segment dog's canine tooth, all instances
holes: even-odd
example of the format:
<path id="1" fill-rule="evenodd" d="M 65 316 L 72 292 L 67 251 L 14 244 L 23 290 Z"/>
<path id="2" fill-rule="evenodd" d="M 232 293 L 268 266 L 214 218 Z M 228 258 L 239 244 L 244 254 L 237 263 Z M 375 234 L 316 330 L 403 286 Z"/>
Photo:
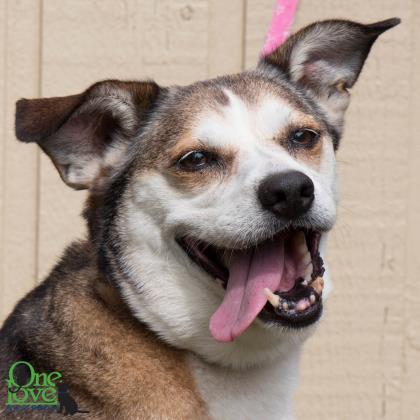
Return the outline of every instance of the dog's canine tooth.
<path id="1" fill-rule="evenodd" d="M 298 247 L 298 251 L 300 255 L 304 255 L 308 252 L 307 247 L 305 243 L 300 243 Z"/>
<path id="2" fill-rule="evenodd" d="M 265 287 L 264 292 L 267 298 L 270 303 L 274 308 L 278 308 L 280 301 L 280 297 L 272 292 L 270 289 L 266 288 Z"/>
<path id="3" fill-rule="evenodd" d="M 305 270 L 305 279 L 309 274 L 309 277 L 312 273 L 313 271 L 313 265 L 311 261 L 306 267 Z"/>
<path id="4" fill-rule="evenodd" d="M 324 281 L 322 277 L 317 277 L 311 284 L 311 286 L 315 291 L 318 295 L 321 295 L 324 285 Z"/>
<path id="5" fill-rule="evenodd" d="M 289 309 L 289 306 L 287 302 L 285 301 L 283 301 L 282 304 L 282 309 L 286 311 Z"/>
<path id="6" fill-rule="evenodd" d="M 309 252 L 306 252 L 306 253 L 303 258 L 303 261 L 305 265 L 310 265 L 308 264 L 312 262 L 311 256 Z"/>
<path id="7" fill-rule="evenodd" d="M 305 274 L 304 281 L 303 280 L 302 285 L 307 286 L 308 286 L 311 280 L 311 275 L 312 271 L 310 272 Z"/>
<path id="8" fill-rule="evenodd" d="M 316 298 L 314 294 L 311 294 L 309 298 L 311 304 L 314 304 L 316 300 Z"/>
<path id="9" fill-rule="evenodd" d="M 306 246 L 306 241 L 304 233 L 302 231 L 298 231 L 293 237 L 293 240 L 298 250 L 298 251 L 301 255 L 305 255 L 308 251 L 307 244 Z"/>
<path id="10" fill-rule="evenodd" d="M 298 253 L 302 256 L 306 256 L 306 253 L 307 255 L 309 251 L 308 250 L 306 243 L 301 243 L 298 247 Z"/>

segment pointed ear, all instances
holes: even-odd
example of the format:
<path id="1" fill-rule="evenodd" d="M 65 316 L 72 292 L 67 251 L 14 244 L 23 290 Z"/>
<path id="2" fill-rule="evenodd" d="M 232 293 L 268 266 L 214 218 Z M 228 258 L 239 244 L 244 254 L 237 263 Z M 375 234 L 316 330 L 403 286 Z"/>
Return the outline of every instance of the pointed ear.
<path id="1" fill-rule="evenodd" d="M 96 187 L 103 177 L 109 177 L 123 162 L 125 150 L 139 133 L 141 125 L 155 103 L 161 89 L 153 82 L 126 82 L 110 80 L 94 84 L 83 93 L 71 96 L 39 99 L 22 99 L 17 102 L 16 111 L 16 137 L 23 142 L 36 142 L 49 156 L 58 170 L 63 181 L 74 189 L 84 189 Z"/>
<path id="2" fill-rule="evenodd" d="M 289 38 L 284 44 L 261 60 L 260 65 L 268 64 L 281 70 L 289 79 L 308 92 L 324 110 L 331 124 L 340 132 L 342 127 L 344 113 L 349 103 L 349 89 L 353 86 L 357 79 L 372 45 L 379 35 L 400 23 L 400 19 L 394 18 L 372 24 L 366 25 L 344 20 L 331 20 L 318 22 L 304 28 Z"/>

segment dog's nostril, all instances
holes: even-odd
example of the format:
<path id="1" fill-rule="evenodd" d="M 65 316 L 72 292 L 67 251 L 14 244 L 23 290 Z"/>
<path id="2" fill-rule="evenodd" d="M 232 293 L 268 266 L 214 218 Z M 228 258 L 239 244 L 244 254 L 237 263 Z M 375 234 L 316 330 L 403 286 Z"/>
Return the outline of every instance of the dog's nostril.
<path id="1" fill-rule="evenodd" d="M 300 193 L 302 197 L 307 198 L 311 198 L 314 194 L 314 186 L 312 181 L 308 178 L 309 182 L 306 182 L 302 187 Z"/>
<path id="2" fill-rule="evenodd" d="M 262 181 L 258 189 L 258 197 L 263 207 L 279 216 L 291 219 L 300 216 L 309 210 L 314 199 L 314 185 L 311 179 L 300 171 L 291 171 L 290 172 L 278 173 L 270 175 Z"/>
<path id="3" fill-rule="evenodd" d="M 286 201 L 287 199 L 286 194 L 285 194 L 282 192 L 277 192 L 276 196 L 275 197 L 276 201 L 279 202 Z"/>

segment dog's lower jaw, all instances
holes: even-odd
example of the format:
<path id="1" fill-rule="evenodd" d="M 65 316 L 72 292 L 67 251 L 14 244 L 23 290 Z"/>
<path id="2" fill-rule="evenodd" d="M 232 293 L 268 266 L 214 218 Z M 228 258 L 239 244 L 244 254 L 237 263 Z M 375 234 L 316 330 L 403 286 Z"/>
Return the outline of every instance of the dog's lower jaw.
<path id="1" fill-rule="evenodd" d="M 144 323 L 158 336 L 175 347 L 187 350 L 197 354 L 208 362 L 231 368 L 245 368 L 262 365 L 268 362 L 277 360 L 289 347 L 290 343 L 303 343 L 314 330 L 314 326 L 298 330 L 286 330 L 281 327 L 268 325 L 259 320 L 255 321 L 243 334 L 231 343 L 219 343 L 210 334 L 209 319 L 220 303 L 224 291 L 214 282 L 209 280 L 207 274 L 189 262 L 175 241 L 171 250 L 165 246 L 159 254 L 166 258 L 157 258 L 155 251 L 158 244 L 137 244 L 138 253 L 131 253 L 130 265 L 138 267 L 137 273 L 142 281 L 138 283 L 133 279 L 125 279 L 119 283 L 120 289 L 133 314 Z M 179 264 L 179 258 L 185 259 L 188 264 Z M 145 266 L 144 261 L 151 262 L 151 267 Z"/>
<path id="2" fill-rule="evenodd" d="M 121 239 L 129 245 L 123 258 L 126 267 L 132 267 L 125 277 L 119 280 L 119 289 L 134 315 L 164 341 L 175 347 L 193 352 L 208 362 L 231 368 L 245 368 L 262 365 L 279 359 L 290 343 L 302 343 L 314 331 L 314 326 L 308 327 L 298 330 L 287 330 L 280 326 L 271 326 L 258 319 L 239 337 L 232 342 L 219 344 L 212 336 L 209 329 L 210 318 L 222 301 L 224 291 L 216 282 L 209 278 L 208 274 L 190 260 L 175 240 L 173 233 L 162 234 L 162 224 L 156 222 L 147 214 L 140 215 L 138 207 L 136 211 L 128 209 L 125 218 L 130 228 L 125 230 L 127 236 Z M 323 296 L 327 297 L 329 290 L 328 267 L 324 276 L 325 284 Z M 323 234 L 320 246 L 321 257 L 324 257 L 327 234 Z"/>

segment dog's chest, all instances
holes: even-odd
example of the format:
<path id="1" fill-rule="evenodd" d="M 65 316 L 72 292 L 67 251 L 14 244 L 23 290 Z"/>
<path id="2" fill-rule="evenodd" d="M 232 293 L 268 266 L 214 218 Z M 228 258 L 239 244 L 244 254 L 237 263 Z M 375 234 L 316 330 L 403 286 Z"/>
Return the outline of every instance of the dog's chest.
<path id="1" fill-rule="evenodd" d="M 191 355 L 189 361 L 198 390 L 206 404 L 210 417 L 219 420 L 241 419 L 290 420 L 294 419 L 292 408 L 292 398 L 296 388 L 298 355 L 291 355 L 272 364 L 257 368 L 238 370 L 232 370 L 208 364 L 195 356 Z"/>

